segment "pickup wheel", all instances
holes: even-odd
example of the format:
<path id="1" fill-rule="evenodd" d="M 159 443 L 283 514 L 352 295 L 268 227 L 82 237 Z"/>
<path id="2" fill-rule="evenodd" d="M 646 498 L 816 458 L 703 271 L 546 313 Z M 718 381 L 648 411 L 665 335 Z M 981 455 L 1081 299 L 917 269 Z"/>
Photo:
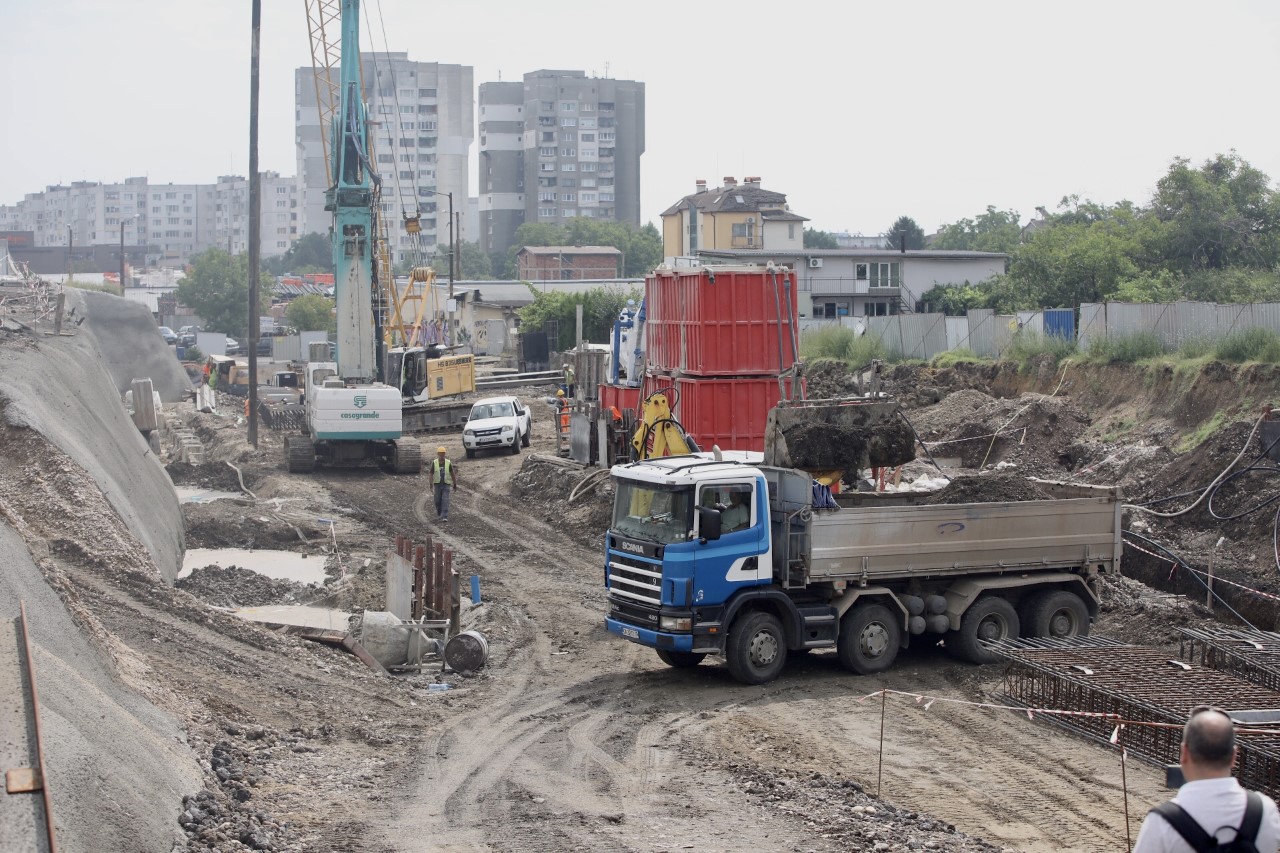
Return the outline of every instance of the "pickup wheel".
<path id="1" fill-rule="evenodd" d="M 466 458 L 470 459 L 474 459 L 476 454 L 475 450 L 471 448 L 466 448 L 465 451 Z"/>
<path id="2" fill-rule="evenodd" d="M 848 670 L 863 675 L 870 675 L 885 671 L 894 663 L 901 644 L 902 619 L 882 604 L 868 602 L 854 607 L 841 621 L 837 652 L 840 663 Z"/>
<path id="3" fill-rule="evenodd" d="M 705 653 L 686 652 L 664 649 L 656 649 L 657 655 L 662 662 L 674 668 L 690 668 L 699 665 L 706 657 Z"/>
<path id="4" fill-rule="evenodd" d="M 519 435 L 513 439 L 511 447 L 511 454 L 515 455 L 520 453 L 521 441 Z"/>
<path id="5" fill-rule="evenodd" d="M 1028 602 L 1023 611 L 1023 629 L 1026 636 L 1064 639 L 1088 635 L 1090 628 L 1088 609 L 1084 601 L 1076 594 L 1062 590 L 1040 592 Z"/>
<path id="6" fill-rule="evenodd" d="M 287 470 L 291 473 L 310 473 L 314 471 L 316 458 L 314 444 L 309 437 L 298 435 L 285 436 L 284 446 Z"/>
<path id="7" fill-rule="evenodd" d="M 756 685 L 774 680 L 781 672 L 787 656 L 787 648 L 782 625 L 776 616 L 766 612 L 756 611 L 744 615 L 735 622 L 727 643 L 727 664 L 732 676 L 741 683 Z"/>
<path id="8" fill-rule="evenodd" d="M 1007 600 L 994 596 L 981 596 L 962 615 L 959 630 L 946 633 L 946 647 L 952 655 L 975 664 L 999 663 L 1003 657 L 983 644 L 1018 638 L 1020 624 L 1016 610 Z"/>
<path id="9" fill-rule="evenodd" d="M 531 428 L 527 429 L 522 433 L 520 442 L 522 446 L 527 448 L 530 446 L 531 438 Z"/>

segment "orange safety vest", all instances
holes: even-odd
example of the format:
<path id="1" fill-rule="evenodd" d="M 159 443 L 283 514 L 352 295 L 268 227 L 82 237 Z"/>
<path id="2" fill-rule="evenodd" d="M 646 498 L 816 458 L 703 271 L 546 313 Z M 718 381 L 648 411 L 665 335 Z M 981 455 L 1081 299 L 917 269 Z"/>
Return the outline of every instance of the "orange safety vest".
<path id="1" fill-rule="evenodd" d="M 568 434 L 570 426 L 570 412 L 569 405 L 566 399 L 560 398 L 560 431 Z"/>

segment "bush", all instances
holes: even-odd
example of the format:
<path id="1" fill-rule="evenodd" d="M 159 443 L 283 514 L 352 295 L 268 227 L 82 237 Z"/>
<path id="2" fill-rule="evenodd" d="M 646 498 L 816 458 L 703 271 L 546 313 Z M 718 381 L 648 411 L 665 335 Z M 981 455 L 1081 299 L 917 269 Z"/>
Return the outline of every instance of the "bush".
<path id="1" fill-rule="evenodd" d="M 1276 363 L 1280 361 L 1280 335 L 1266 328 L 1254 327 L 1229 335 L 1218 342 L 1214 350 L 1215 356 L 1222 361 L 1241 363 L 1250 361 Z"/>
<path id="2" fill-rule="evenodd" d="M 989 361 L 978 356 L 969 348 L 959 348 L 954 350 L 946 351 L 935 356 L 930 365 L 936 368 L 944 368 L 963 363 L 972 363 Z"/>
<path id="3" fill-rule="evenodd" d="M 1178 350 L 1178 355 L 1182 358 L 1190 360 L 1199 359 L 1211 354 L 1215 348 L 1215 342 L 1210 338 L 1202 336 L 1193 336 L 1182 343 Z"/>
<path id="4" fill-rule="evenodd" d="M 808 362 L 823 358 L 835 359 L 841 361 L 854 368 L 863 366 L 876 359 L 889 360 L 889 355 L 886 348 L 880 340 L 866 334 L 859 336 L 850 328 L 833 324 L 802 333 L 800 343 L 801 358 Z"/>
<path id="5" fill-rule="evenodd" d="M 1015 334 L 1008 348 L 1002 355 L 1006 359 L 1028 362 L 1046 355 L 1051 356 L 1056 362 L 1076 355 L 1078 348 L 1074 339 L 1056 335 L 1046 335 L 1030 329 L 1022 329 Z"/>
<path id="6" fill-rule="evenodd" d="M 1090 341 L 1086 353 L 1090 360 L 1106 363 L 1135 363 L 1146 358 L 1152 358 L 1163 354 L 1164 350 L 1157 336 L 1151 332 L 1135 332 L 1102 339 L 1094 339 Z"/>
<path id="7" fill-rule="evenodd" d="M 204 361 L 205 356 L 195 345 L 184 348 L 183 362 L 200 362 Z"/>

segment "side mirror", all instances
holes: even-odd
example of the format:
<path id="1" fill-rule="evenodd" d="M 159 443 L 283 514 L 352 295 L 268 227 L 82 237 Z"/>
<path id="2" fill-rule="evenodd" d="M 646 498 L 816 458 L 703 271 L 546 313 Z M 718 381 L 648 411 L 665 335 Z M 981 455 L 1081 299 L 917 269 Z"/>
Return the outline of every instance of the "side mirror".
<path id="1" fill-rule="evenodd" d="M 702 542 L 714 541 L 721 538 L 721 512 L 713 508 L 699 506 L 698 511 L 700 538 Z"/>

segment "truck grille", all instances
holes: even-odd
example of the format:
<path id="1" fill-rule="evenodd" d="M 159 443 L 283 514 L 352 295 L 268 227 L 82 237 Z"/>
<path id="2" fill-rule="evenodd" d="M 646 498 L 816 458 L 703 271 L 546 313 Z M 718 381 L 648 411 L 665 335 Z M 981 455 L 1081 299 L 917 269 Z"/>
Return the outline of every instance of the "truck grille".
<path id="1" fill-rule="evenodd" d="M 473 432 L 478 437 L 483 437 L 496 436 L 500 434 L 502 428 L 493 428 L 491 429 L 477 430 Z"/>
<path id="2" fill-rule="evenodd" d="M 628 556 L 610 554 L 608 579 L 611 594 L 630 601 L 656 605 L 661 604 L 661 564 L 648 562 Z"/>

